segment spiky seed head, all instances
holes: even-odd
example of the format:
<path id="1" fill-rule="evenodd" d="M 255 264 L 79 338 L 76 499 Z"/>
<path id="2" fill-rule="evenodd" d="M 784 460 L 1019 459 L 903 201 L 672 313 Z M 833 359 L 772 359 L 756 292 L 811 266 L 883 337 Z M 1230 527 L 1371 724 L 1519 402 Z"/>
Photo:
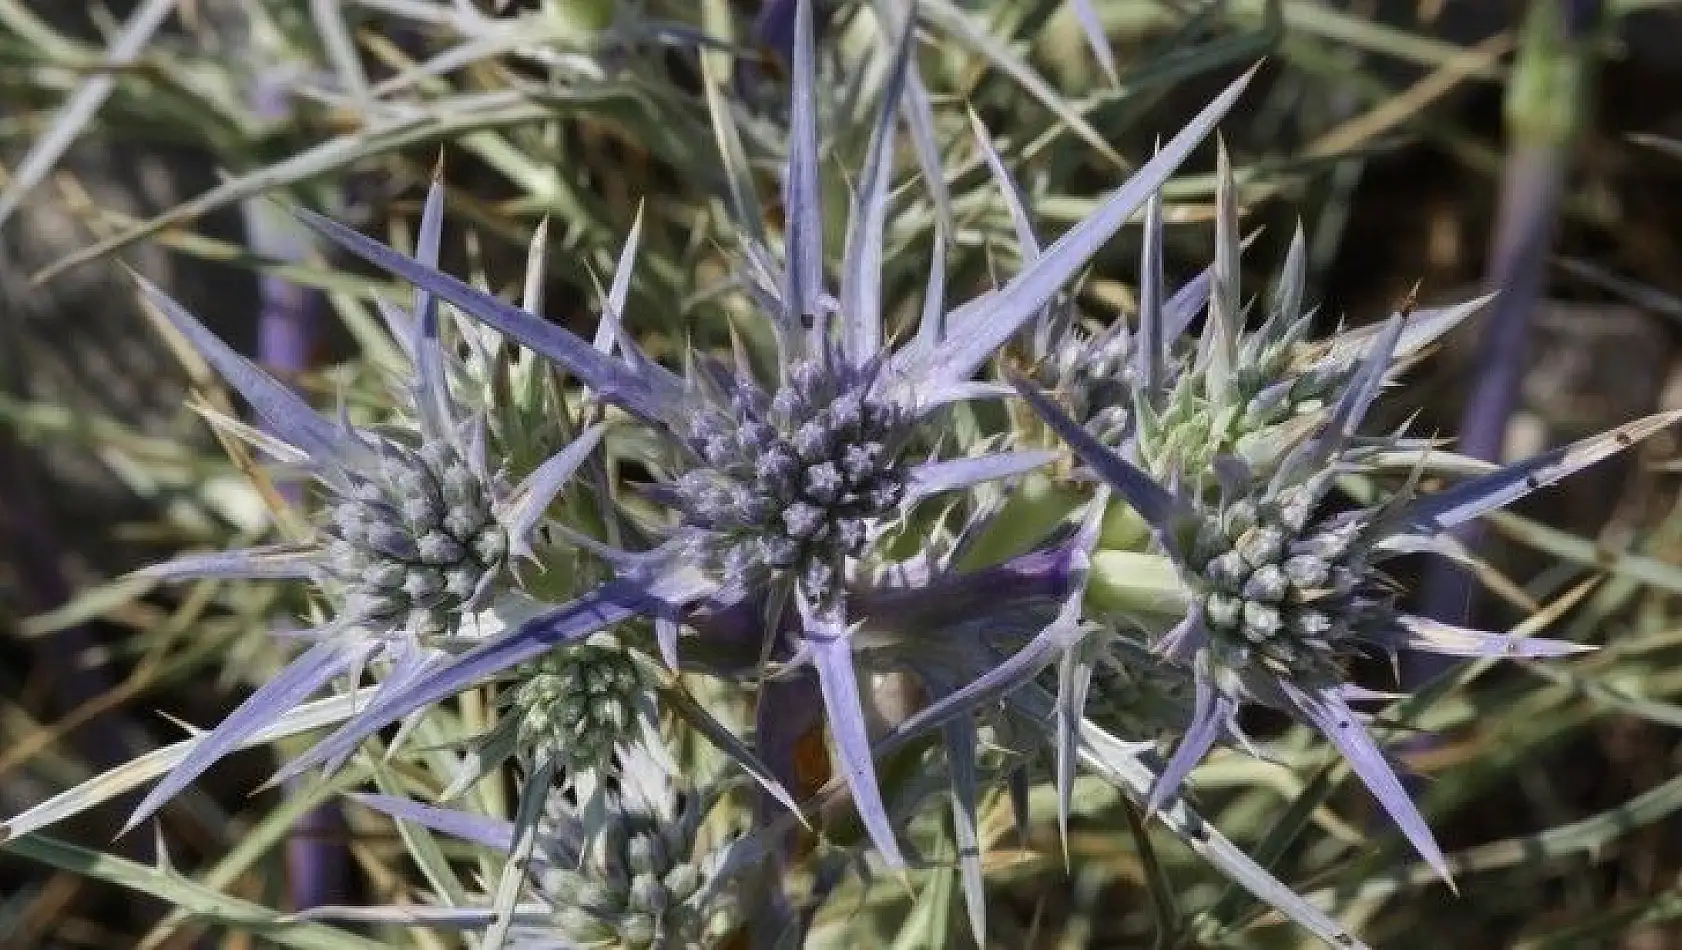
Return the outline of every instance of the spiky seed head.
<path id="1" fill-rule="evenodd" d="M 1255 658 L 1292 677 L 1324 677 L 1336 671 L 1336 664 L 1355 650 L 1350 638 L 1359 636 L 1387 616 L 1395 595 L 1366 560 L 1363 546 L 1356 543 L 1372 519 L 1364 512 L 1337 514 L 1315 521 L 1311 513 L 1312 492 L 1299 491 L 1299 485 L 1238 498 L 1202 516 L 1202 524 L 1220 529 L 1200 536 L 1198 545 L 1208 556 L 1201 570 L 1189 562 L 1181 565 L 1188 581 L 1200 594 L 1203 615 L 1221 653 L 1238 665 Z"/>
<path id="2" fill-rule="evenodd" d="M 1042 386 L 1058 393 L 1067 402 L 1072 416 L 1103 443 L 1113 445 L 1121 441 L 1131 419 L 1133 392 L 1138 384 L 1133 359 L 1133 340 L 1126 330 L 1118 327 L 1103 335 L 1089 337 L 1072 327 L 1038 368 L 1035 375 Z"/>

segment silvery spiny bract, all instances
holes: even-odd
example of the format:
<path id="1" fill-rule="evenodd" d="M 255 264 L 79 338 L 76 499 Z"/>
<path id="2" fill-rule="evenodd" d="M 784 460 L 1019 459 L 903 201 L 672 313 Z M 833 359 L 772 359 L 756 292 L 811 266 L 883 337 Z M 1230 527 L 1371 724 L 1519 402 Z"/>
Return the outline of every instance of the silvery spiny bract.
<path id="1" fill-rule="evenodd" d="M 560 790 L 548 791 L 516 902 L 507 916 L 503 946 L 511 948 L 570 947 L 622 950 L 673 950 L 718 946 L 739 920 L 736 879 L 747 867 L 743 839 L 722 840 L 716 828 L 703 828 L 724 789 L 711 785 L 695 787 L 674 777 L 658 755 L 637 751 L 627 754 L 614 786 L 597 789 L 589 804 L 575 804 Z M 392 816 L 504 854 L 516 847 L 517 824 L 382 795 L 354 795 L 355 800 Z M 485 900 L 458 907 L 381 907 L 357 909 L 356 919 L 390 919 L 454 927 L 495 925 L 499 910 Z"/>
<path id="2" fill-rule="evenodd" d="M 953 401 L 1001 395 L 1000 387 L 970 381 L 999 346 L 1023 328 L 1206 136 L 1249 79 L 1241 78 L 1175 136 L 1122 187 L 1007 285 L 946 312 L 942 254 L 933 257 L 922 323 L 916 335 L 895 351 L 884 346 L 881 271 L 899 102 L 908 66 L 911 29 L 901 29 L 847 229 L 837 294 L 831 294 L 825 272 L 810 4 L 800 3 L 797 21 L 781 254 L 759 237 L 760 221 L 740 220 L 746 287 L 777 343 L 775 378 L 759 380 L 745 358 L 727 370 L 707 354 L 691 354 L 684 378 L 653 362 L 626 334 L 619 306 L 607 307 L 608 350 L 322 217 L 305 215 L 309 226 L 559 363 L 597 395 L 668 438 L 679 458 L 673 477 L 650 493 L 674 507 L 677 520 L 665 545 L 645 553 L 597 548 L 620 575 L 600 589 L 469 652 L 373 704 L 332 738 L 287 766 L 286 775 L 345 754 L 374 730 L 548 650 L 638 614 L 653 616 L 666 662 L 677 663 L 678 621 L 700 606 L 745 600 L 763 619 L 753 644 L 769 641 L 781 675 L 814 669 L 838 757 L 871 840 L 891 867 L 904 864 L 877 782 L 859 690 L 852 633 L 862 618 L 849 601 L 856 566 L 872 557 L 868 542 L 920 499 L 1031 470 L 1050 458 L 1046 452 L 1022 452 L 953 459 L 930 458 L 915 428 Z M 940 690 L 957 684 L 933 652 L 900 657 Z M 634 240 L 620 263 L 629 268 Z"/>
<path id="3" fill-rule="evenodd" d="M 336 423 L 321 417 L 288 388 L 236 353 L 164 293 L 142 280 L 140 287 L 151 304 L 247 401 L 268 429 L 262 432 L 208 411 L 213 423 L 248 442 L 289 470 L 307 472 L 323 493 L 314 524 L 303 539 L 255 549 L 189 556 L 144 570 L 143 575 L 162 580 L 205 578 L 307 579 L 316 582 L 337 611 L 326 624 L 293 636 L 314 644 L 215 728 L 137 807 L 128 826 L 144 820 L 222 756 L 340 675 L 358 676 L 368 661 L 381 658 L 390 666 L 381 683 L 381 695 L 399 690 L 442 654 L 436 644 L 454 633 L 508 579 L 509 558 L 529 554 L 528 540 L 552 498 L 599 442 L 600 430 L 588 430 L 510 489 L 503 472 L 490 466 L 481 415 L 464 413 L 447 389 L 448 358 L 438 340 L 437 300 L 422 290 L 406 323 L 414 377 L 403 395 L 414 427 L 358 428 L 342 415 Z M 426 205 L 418 244 L 422 259 L 436 260 L 442 216 L 442 191 L 435 183 Z M 401 328 L 401 313 L 387 315 Z"/>

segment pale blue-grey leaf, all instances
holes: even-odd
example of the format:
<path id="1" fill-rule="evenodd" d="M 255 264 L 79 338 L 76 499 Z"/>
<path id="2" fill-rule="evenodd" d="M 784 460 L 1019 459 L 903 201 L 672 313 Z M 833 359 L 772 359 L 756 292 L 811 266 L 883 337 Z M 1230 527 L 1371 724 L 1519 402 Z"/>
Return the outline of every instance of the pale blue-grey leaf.
<path id="1" fill-rule="evenodd" d="M 302 208 L 297 212 L 303 223 L 371 263 L 389 271 L 451 303 L 464 312 L 562 365 L 597 393 L 644 420 L 663 423 L 672 419 L 683 402 L 683 383 L 665 368 L 650 364 L 641 374 L 604 354 L 573 333 L 453 277 L 415 261 L 354 230 Z"/>
<path id="2" fill-rule="evenodd" d="M 126 821 L 119 835 L 125 834 L 150 816 L 229 752 L 241 746 L 246 738 L 303 702 L 337 675 L 360 661 L 378 643 L 368 642 L 346 644 L 335 639 L 327 639 L 313 646 L 258 689 L 212 730 L 198 741 L 189 753 L 146 795 Z"/>
<path id="3" fill-rule="evenodd" d="M 507 533 L 512 554 L 530 556 L 529 537 L 553 499 L 565 483 L 587 459 L 599 444 L 605 431 L 604 426 L 597 424 L 587 428 L 570 443 L 538 466 L 500 503 L 497 517 Z"/>
<path id="4" fill-rule="evenodd" d="M 245 400 L 274 433 L 286 442 L 308 453 L 313 464 L 321 466 L 341 460 L 354 449 L 336 428 L 287 387 L 228 346 L 184 308 L 145 278 L 135 275 L 135 279 L 144 297 Z"/>
<path id="5" fill-rule="evenodd" d="M 1163 284 L 1163 217 L 1161 197 L 1157 192 L 1148 200 L 1141 239 L 1139 286 L 1139 321 L 1138 346 L 1133 362 L 1143 385 L 1146 402 L 1153 405 L 1166 382 L 1164 362 L 1167 345 L 1171 342 L 1164 321 Z"/>
<path id="6" fill-rule="evenodd" d="M 1090 466 L 1109 484 L 1158 532 L 1166 534 L 1172 526 L 1181 506 L 1169 492 L 1157 483 L 1146 473 L 1100 442 L 1033 385 L 1019 378 L 1014 382 L 1019 392 L 1086 465 Z"/>
<path id="7" fill-rule="evenodd" d="M 1056 453 L 1045 451 L 1019 451 L 923 463 L 910 471 L 907 488 L 907 503 L 915 503 L 938 494 L 967 488 L 985 482 L 1020 476 L 1048 464 L 1057 458 Z"/>
<path id="8" fill-rule="evenodd" d="M 1193 717 L 1173 754 L 1152 786 L 1146 802 L 1146 812 L 1153 815 L 1177 795 L 1185 779 L 1224 733 L 1237 708 L 1237 700 L 1218 689 L 1206 661 L 1198 661 L 1194 677 L 1195 695 Z"/>
<path id="9" fill-rule="evenodd" d="M 1401 631 L 1392 643 L 1397 647 L 1449 656 L 1488 658 L 1538 658 L 1567 656 L 1595 651 L 1594 645 L 1502 634 L 1461 627 L 1414 615 L 1403 615 L 1398 618 Z"/>
<path id="10" fill-rule="evenodd" d="M 796 11 L 787 162 L 784 183 L 786 282 L 783 299 L 791 317 L 815 316 L 823 293 L 823 220 L 817 114 L 814 43 L 811 0 L 797 0 Z"/>
<path id="11" fill-rule="evenodd" d="M 1095 211 L 1064 234 L 1037 260 L 953 326 L 954 334 L 945 345 L 927 356 L 927 377 L 941 382 L 969 378 L 987 359 L 1066 284 L 1167 180 L 1233 105 L 1254 74 L 1253 69 L 1233 83 L 1176 134 L 1137 173 L 1101 203 Z"/>
<path id="12" fill-rule="evenodd" d="M 812 607 L 802 594 L 798 599 L 811 659 L 817 673 L 835 749 L 860 817 L 874 845 L 890 868 L 901 871 L 905 866 L 877 780 L 868 729 L 859 693 L 849 634 L 842 620 Z"/>
<path id="13" fill-rule="evenodd" d="M 511 849 L 514 839 L 514 827 L 513 822 L 478 814 L 423 804 L 404 797 L 370 793 L 347 793 L 347 797 L 365 806 L 395 819 L 404 821 L 503 853 Z"/>
<path id="14" fill-rule="evenodd" d="M 1111 84 L 1118 85 L 1120 80 L 1112 49 L 1102 23 L 1091 0 L 1071 0 L 1072 7 L 1097 61 Z"/>
<path id="15" fill-rule="evenodd" d="M 1426 822 L 1380 749 L 1358 721 L 1355 714 L 1334 690 L 1308 691 L 1282 679 L 1278 684 L 1287 700 L 1337 748 L 1421 856 L 1445 882 L 1452 884 L 1452 878 L 1445 860 Z"/>
<path id="16" fill-rule="evenodd" d="M 1446 490 L 1422 496 L 1409 504 L 1400 514 L 1401 523 L 1409 527 L 1442 529 L 1457 525 L 1504 506 L 1620 451 L 1682 420 L 1682 409 L 1655 414 L 1458 484 Z"/>
<path id="17" fill-rule="evenodd" d="M 843 343 L 852 364 L 861 367 L 876 358 L 882 342 L 881 281 L 884 236 L 894 154 L 895 126 L 903 96 L 915 24 L 908 20 L 892 53 L 893 60 L 865 162 L 864 173 L 858 187 L 848 224 L 840 286 Z"/>
<path id="18" fill-rule="evenodd" d="M 321 556 L 316 546 L 289 542 L 237 550 L 188 555 L 143 568 L 135 572 L 140 576 L 166 581 L 206 578 L 305 579 L 312 576 Z"/>

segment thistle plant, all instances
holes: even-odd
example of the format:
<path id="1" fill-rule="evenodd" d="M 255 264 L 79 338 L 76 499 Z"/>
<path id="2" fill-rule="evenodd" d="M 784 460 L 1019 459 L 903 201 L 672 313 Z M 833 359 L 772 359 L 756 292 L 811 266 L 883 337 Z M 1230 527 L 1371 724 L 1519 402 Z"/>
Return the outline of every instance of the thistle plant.
<path id="1" fill-rule="evenodd" d="M 1413 614 L 1396 559 L 1421 553 L 1473 564 L 1451 532 L 1673 424 L 1665 413 L 1502 469 L 1453 454 L 1445 441 L 1367 423 L 1372 407 L 1432 345 L 1487 301 L 1419 310 L 1321 338 L 1299 229 L 1266 296 L 1241 288 L 1240 188 L 1224 141 L 1215 153 L 1214 252 L 1207 268 L 1171 288 L 1164 222 L 1189 189 L 1164 189 L 1244 93 L 1246 73 L 1052 241 L 1040 228 L 1070 207 L 1017 182 L 1065 129 L 1117 167 L 1106 109 L 1153 74 L 1118 76 L 1093 3 L 1068 5 L 1115 89 L 1071 105 L 960 6 L 945 2 L 767 3 L 755 35 L 787 63 L 787 82 L 732 42 L 728 4 L 541 6 L 500 17 L 437 3 L 360 4 L 366 23 L 422 25 L 442 48 L 370 86 L 335 51 L 333 104 L 362 113 L 372 143 L 461 74 L 472 89 L 436 115 L 440 128 L 482 106 L 461 146 L 522 188 L 512 219 L 429 185 L 411 256 L 307 210 L 302 221 L 345 251 L 414 286 L 414 301 L 356 326 L 375 368 L 397 384 L 322 416 L 144 281 L 144 299 L 249 406 L 260 426 L 202 407 L 209 421 L 312 489 L 274 517 L 286 540 L 250 550 L 191 555 L 143 571 L 150 580 L 217 578 L 292 582 L 309 593 L 302 651 L 219 725 L 58 795 L 0 826 L 0 843 L 29 849 L 34 831 L 158 777 L 132 828 L 235 749 L 334 730 L 284 763 L 275 782 L 322 768 L 333 781 L 289 786 L 324 801 L 351 785 L 356 833 L 394 820 L 420 884 L 392 874 L 394 904 L 320 908 L 282 919 L 187 891 L 190 905 L 309 946 L 367 945 L 324 921 L 462 930 L 473 947 L 787 946 L 952 944 L 950 903 L 979 947 L 1029 939 L 989 916 L 1054 863 L 1033 860 L 1038 803 L 1054 796 L 1065 868 L 1090 881 L 1074 815 L 1096 833 L 1122 813 L 1147 885 L 1158 943 L 1235 941 L 1243 891 L 1332 947 L 1365 946 L 1337 919 L 1340 896 L 1285 883 L 1329 874 L 1374 894 L 1345 849 L 1294 846 L 1335 782 L 1324 777 L 1286 806 L 1257 769 L 1298 769 L 1328 744 L 1346 760 L 1432 871 L 1445 880 L 1451 867 L 1380 743 L 1412 710 L 1357 711 L 1396 696 L 1360 674 L 1404 651 L 1483 659 L 1564 660 L 1587 644 L 1450 626 Z M 614 169 L 582 163 L 572 141 L 605 127 L 707 194 L 690 204 L 658 190 L 621 236 L 586 211 Z M 517 304 L 494 293 L 472 236 L 465 279 L 440 268 L 447 206 L 513 234 L 522 213 L 561 212 L 534 225 Z M 1100 311 L 1082 276 L 1118 231 L 1139 226 L 1138 290 L 1122 313 Z M 547 277 L 586 284 L 611 266 L 593 335 L 572 333 L 580 314 L 545 305 Z M 1551 662 L 1530 668 L 1586 703 L 1649 703 Z M 994 231 L 1013 235 L 1021 266 L 980 291 L 966 282 Z M 1256 736 L 1239 726 L 1247 705 L 1279 709 L 1309 728 Z M 1000 86 L 1025 90 L 1061 129 L 1018 128 Z M 1180 865 L 1190 854 L 1236 886 L 1211 907 Z M 1005 78 L 929 88 L 973 67 L 957 49 Z M 159 893 L 184 886 L 178 873 L 123 870 Z M 695 284 L 714 246 L 728 265 L 721 283 Z M 503 135 L 504 106 L 543 132 Z M 718 156 L 695 157 L 702 112 Z M 607 101 L 575 126 L 551 113 Z M 771 201 L 756 186 L 773 166 L 782 189 Z M 996 831 L 1014 825 L 1017 847 L 1001 856 Z M 1491 711 L 1471 693 L 1457 723 Z M 1227 772 L 1198 771 L 1219 746 Z M 1387 883 L 1425 878 L 1386 864 Z"/>
<path id="2" fill-rule="evenodd" d="M 1164 682 L 1191 680 L 1192 700 L 1178 745 L 1149 789 L 1147 810 L 1160 810 L 1216 742 L 1227 739 L 1252 748 L 1235 719 L 1242 703 L 1257 702 L 1291 713 L 1317 728 L 1341 751 L 1423 857 L 1447 881 L 1449 870 L 1427 826 L 1349 702 L 1384 696 L 1347 679 L 1353 659 L 1408 650 L 1462 657 L 1558 657 L 1587 649 L 1579 644 L 1514 637 L 1442 624 L 1400 609 L 1401 589 L 1380 568 L 1389 558 L 1419 552 L 1467 558 L 1447 531 L 1613 454 L 1682 418 L 1663 413 L 1431 494 L 1418 490 L 1425 471 L 1465 469 L 1436 445 L 1400 436 L 1366 440 L 1357 433 L 1366 413 L 1401 363 L 1477 309 L 1483 300 L 1423 313 L 1402 312 L 1384 324 L 1318 343 L 1306 340 L 1311 314 L 1302 311 L 1303 239 L 1293 240 L 1269 316 L 1255 332 L 1244 333 L 1238 274 L 1237 192 L 1223 148 L 1217 169 L 1216 257 L 1210 269 L 1165 301 L 1161 291 L 1161 215 L 1147 210 L 1136 345 L 1119 330 L 1095 346 L 1070 319 L 1047 322 L 1037 374 L 1055 393 L 1019 376 L 1012 383 L 1052 430 L 1108 486 L 1088 504 L 1087 529 L 1070 540 L 1086 565 L 1103 552 L 1094 520 L 1113 490 L 1145 525 L 1179 577 L 1183 617 L 1164 628 L 1130 611 L 1121 616 L 1087 600 L 1090 567 L 1071 576 L 1062 611 L 1019 652 L 898 726 L 898 737 L 950 722 L 1031 682 L 1057 660 L 1055 752 L 1060 827 L 1066 835 L 1078 731 L 1103 657 L 1111 656 L 1096 688 L 1119 685 L 1125 693 L 1099 705 L 1148 748 L 1161 736 L 1157 723 L 1138 708 L 1163 705 L 1115 676 L 1115 650 L 1143 647 L 1165 664 Z M 1029 260 L 1037 243 L 1024 201 L 996 155 L 988 155 Z M 1381 494 L 1361 507 L 1331 512 L 1328 497 L 1340 478 L 1376 482 Z M 1194 343 L 1179 343 L 1193 309 L 1207 299 L 1209 319 Z M 1123 391 L 1116 413 L 1092 408 L 1103 386 Z M 1109 380 L 1069 369 L 1082 365 L 1111 369 Z M 1399 487 L 1382 483 L 1386 472 L 1406 475 Z"/>
<path id="3" fill-rule="evenodd" d="M 1344 755 L 1421 854 L 1446 881 L 1449 870 L 1428 828 L 1349 701 L 1380 696 L 1347 678 L 1351 660 L 1409 650 L 1461 657 L 1558 657 L 1588 649 L 1580 644 L 1504 635 L 1443 624 L 1401 609 L 1401 589 L 1381 568 L 1390 558 L 1419 552 L 1466 558 L 1448 531 L 1613 454 L 1677 421 L 1677 413 L 1660 414 L 1432 493 L 1421 490 L 1422 475 L 1450 453 L 1398 435 L 1367 441 L 1357 431 L 1399 361 L 1475 309 L 1479 301 L 1442 311 L 1394 314 L 1382 327 L 1318 345 L 1304 343 L 1302 236 L 1293 241 L 1271 315 L 1255 334 L 1241 332 L 1235 190 L 1223 154 L 1209 318 L 1201 341 L 1180 363 L 1141 374 L 1146 379 L 1174 379 L 1166 392 L 1142 385 L 1133 391 L 1139 430 L 1123 448 L 1107 446 L 1045 391 L 1019 378 L 1017 388 L 1069 447 L 1143 519 L 1181 577 L 1188 605 L 1182 620 L 1149 640 L 1153 653 L 1194 675 L 1194 706 L 1183 736 L 1150 793 L 1148 808 L 1160 809 L 1219 738 L 1238 735 L 1235 717 L 1242 702 L 1257 702 L 1292 713 L 1315 727 Z M 1334 511 L 1328 498 L 1340 480 L 1378 481 L 1377 498 Z M 1163 317 L 1145 273 L 1144 336 L 1158 338 Z M 1407 476 L 1396 486 L 1383 485 L 1384 474 L 1398 471 Z"/>
<path id="4" fill-rule="evenodd" d="M 621 576 L 591 595 L 473 650 L 370 707 L 315 751 L 288 764 L 286 774 L 347 754 L 370 732 L 542 652 L 638 613 L 656 616 L 662 656 L 674 668 L 678 662 L 676 618 L 709 602 L 746 600 L 761 605 L 761 633 L 784 672 L 809 665 L 817 675 L 836 750 L 871 840 L 891 868 L 904 864 L 877 782 L 854 660 L 847 586 L 855 564 L 870 557 L 869 544 L 918 500 L 1031 470 L 1048 460 L 1042 451 L 947 459 L 903 454 L 936 439 L 916 427 L 955 401 L 1000 395 L 999 387 L 970 381 L 994 351 L 1028 322 L 1203 138 L 1244 86 L 1237 82 L 1174 137 L 1094 214 L 1005 287 L 949 312 L 944 311 L 942 260 L 933 260 L 922 323 L 915 337 L 894 351 L 885 348 L 879 287 L 893 145 L 911 33 L 902 29 L 848 225 L 838 293 L 830 293 L 825 279 L 810 9 L 803 2 L 796 32 L 789 142 L 783 197 L 788 212 L 781 256 L 754 238 L 758 222 L 743 221 L 743 280 L 777 345 L 775 378 L 759 381 L 745 356 L 726 369 L 702 354 L 689 360 L 686 378 L 660 367 L 615 327 L 612 356 L 559 328 L 325 218 L 306 214 L 305 222 L 369 261 L 392 271 L 561 364 L 600 397 L 673 440 L 681 473 L 654 493 L 669 500 L 679 517 L 667 542 L 649 553 L 597 548 Z M 610 305 L 606 320 L 621 323 Z"/>

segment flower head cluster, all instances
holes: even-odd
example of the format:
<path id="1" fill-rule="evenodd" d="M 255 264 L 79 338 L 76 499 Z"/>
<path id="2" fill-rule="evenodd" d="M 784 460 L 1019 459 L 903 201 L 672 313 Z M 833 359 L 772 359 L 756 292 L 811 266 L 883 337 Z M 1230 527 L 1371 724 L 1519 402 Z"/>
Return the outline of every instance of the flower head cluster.
<path id="1" fill-rule="evenodd" d="M 777 350 L 762 362 L 779 368 L 774 381 L 756 377 L 749 359 L 738 359 L 734 373 L 717 368 L 708 354 L 686 353 L 687 379 L 656 363 L 623 332 L 623 315 L 637 232 L 626 242 L 596 344 L 324 218 L 305 215 L 307 225 L 560 364 L 600 399 L 621 409 L 669 441 L 681 462 L 649 494 L 673 509 L 675 526 L 655 551 L 596 549 L 619 573 L 614 581 L 446 664 L 369 708 L 290 770 L 345 754 L 372 731 L 526 660 L 637 614 L 653 617 L 663 659 L 675 665 L 680 620 L 721 601 L 749 604 L 760 620 L 752 649 L 768 643 L 785 667 L 813 671 L 843 771 L 871 839 L 891 867 L 904 864 L 879 788 L 859 688 L 852 633 L 862 620 L 850 600 L 872 539 L 919 500 L 1030 471 L 1052 458 L 1043 451 L 931 458 L 938 433 L 919 430 L 933 412 L 960 400 L 1000 397 L 1007 389 L 971 380 L 1000 347 L 1026 326 L 1198 145 L 1248 81 L 1242 78 L 1178 133 L 1097 211 L 1007 285 L 948 312 L 944 305 L 944 261 L 937 245 L 918 333 L 895 350 L 886 346 L 881 295 L 896 129 L 910 71 L 913 28 L 901 26 L 846 229 L 838 287 L 826 279 L 811 3 L 797 3 L 782 238 L 777 249 L 743 196 L 734 192 L 743 261 L 740 280 Z M 729 144 L 720 151 L 736 183 L 753 177 Z M 713 115 L 722 143 L 739 142 L 728 108 Z"/>
<path id="2" fill-rule="evenodd" d="M 1187 577 L 1199 597 L 1205 621 L 1221 652 L 1236 666 L 1256 661 L 1300 677 L 1336 674 L 1339 645 L 1375 623 L 1382 623 L 1395 600 L 1395 592 L 1368 563 L 1372 548 L 1362 529 L 1373 521 L 1375 511 L 1346 512 L 1316 521 L 1315 503 L 1321 487 L 1311 482 L 1290 485 L 1279 491 L 1221 502 L 1214 512 L 1206 514 L 1186 556 Z"/>
<path id="3" fill-rule="evenodd" d="M 516 865 L 512 906 L 474 905 L 444 908 L 391 907 L 357 908 L 358 920 L 431 921 L 454 926 L 490 926 L 501 945 L 513 947 L 586 947 L 607 950 L 687 950 L 721 945 L 741 920 L 735 880 L 747 866 L 748 839 L 726 838 L 707 824 L 724 789 L 711 783 L 697 788 L 674 777 L 663 756 L 645 748 L 628 752 L 614 785 L 597 788 L 581 802 L 557 788 L 543 788 L 527 855 Z M 354 795 L 356 801 L 392 816 L 507 855 L 522 837 L 521 825 L 382 795 Z"/>
<path id="4" fill-rule="evenodd" d="M 1129 434 L 1133 417 L 1132 396 L 1138 382 L 1133 341 L 1127 327 L 1119 322 L 1097 334 L 1086 335 L 1072 328 L 1053 344 L 1053 350 L 1036 365 L 1035 378 L 1042 387 L 1056 391 L 1064 397 L 1072 416 L 1104 444 L 1117 445 Z"/>
<path id="5" fill-rule="evenodd" d="M 1216 248 L 1214 265 L 1167 300 L 1162 297 L 1161 212 L 1147 208 L 1137 332 L 1113 360 L 1082 360 L 1088 349 L 1069 323 L 1043 346 L 1033 381 L 1016 379 L 1017 387 L 1064 441 L 1150 525 L 1181 580 L 1188 609 L 1182 621 L 1148 647 L 1172 666 L 1162 672 L 1188 679 L 1193 692 L 1180 744 L 1150 792 L 1152 808 L 1163 806 L 1204 753 L 1224 737 L 1242 739 L 1234 717 L 1241 702 L 1256 701 L 1294 713 L 1319 728 L 1346 755 L 1423 855 L 1441 870 L 1441 857 L 1422 819 L 1347 702 L 1374 694 L 1347 681 L 1352 658 L 1407 649 L 1456 655 L 1537 657 L 1576 652 L 1576 644 L 1518 639 L 1440 624 L 1402 611 L 1398 588 L 1381 572 L 1384 559 L 1423 551 L 1463 557 L 1449 530 L 1633 443 L 1675 418 L 1658 416 L 1430 495 L 1417 495 L 1418 475 L 1431 464 L 1435 446 L 1402 438 L 1362 439 L 1358 427 L 1384 385 L 1412 355 L 1477 309 L 1483 300 L 1436 311 L 1398 315 L 1382 326 L 1351 331 L 1327 341 L 1307 341 L 1312 315 L 1303 311 L 1304 253 L 1300 231 L 1293 242 L 1268 318 L 1253 332 L 1245 332 L 1238 279 L 1237 199 L 1224 148 L 1218 169 Z M 1061 616 L 1005 664 L 919 714 L 919 724 L 938 722 L 1030 679 L 1059 654 L 1057 750 L 1060 763 L 1073 755 L 1072 722 L 1092 691 L 1121 686 L 1123 697 L 1097 696 L 1093 709 L 1133 706 L 1132 681 L 1083 658 L 1094 648 L 1072 618 L 1083 585 L 1075 584 Z M 1326 497 L 1340 476 L 1360 475 L 1379 487 L 1379 499 L 1364 507 L 1334 512 Z M 1020 196 L 990 148 L 987 152 L 1030 258 L 1039 252 Z M 1094 425 L 1103 412 L 1091 397 L 1106 384 L 1071 368 L 1100 364 L 1111 371 L 1110 420 Z M 1183 345 L 1178 340 L 1206 301 L 1208 317 L 1200 337 Z M 1155 737 L 1155 723 L 1130 715 L 1141 736 Z M 1397 489 L 1389 475 L 1397 466 L 1415 475 Z M 1126 642 L 1105 617 L 1091 627 Z M 1068 769 L 1060 767 L 1058 789 L 1066 801 Z"/>
<path id="6" fill-rule="evenodd" d="M 702 823 L 712 802 L 705 796 L 681 793 L 669 780 L 653 792 L 635 787 L 607 795 L 604 824 L 586 844 L 582 863 L 572 867 L 549 867 L 537 884 L 554 909 L 554 919 L 561 936 L 581 946 L 631 949 L 702 947 L 716 941 L 729 928 L 734 907 L 728 892 L 714 878 L 721 869 L 720 857 L 698 851 Z"/>
<path id="7" fill-rule="evenodd" d="M 711 821 L 726 788 L 716 784 L 691 785 L 675 776 L 663 753 L 643 746 L 627 751 L 616 779 L 578 796 L 552 786 L 539 789 L 531 827 L 389 795 L 351 795 L 361 805 L 508 857 L 501 879 L 514 887 L 460 906 L 352 908 L 357 919 L 489 928 L 486 942 L 510 948 L 589 947 L 605 950 L 683 950 L 721 946 L 740 923 L 737 882 L 755 851 L 753 842 Z M 335 908 L 326 908 L 315 916 L 336 916 Z"/>
<path id="8" fill-rule="evenodd" d="M 1575 644 L 1507 636 L 1454 627 L 1402 612 L 1397 592 L 1378 568 L 1387 557 L 1423 551 L 1457 553 L 1448 530 L 1607 456 L 1673 420 L 1657 416 L 1431 494 L 1417 494 L 1415 478 L 1368 507 L 1330 513 L 1327 496 L 1340 474 L 1385 475 L 1353 440 L 1361 420 L 1383 386 L 1404 335 L 1404 317 L 1396 316 L 1378 334 L 1364 335 L 1355 350 L 1361 359 L 1330 406 L 1292 439 L 1274 442 L 1277 454 L 1249 461 L 1226 453 L 1211 460 L 1212 477 L 1171 473 L 1167 487 L 1120 454 L 1098 442 L 1043 393 L 1022 383 L 1022 391 L 1067 443 L 1152 525 L 1190 594 L 1186 617 L 1152 645 L 1156 653 L 1193 671 L 1196 693 L 1191 720 L 1152 793 L 1153 808 L 1162 805 L 1218 738 L 1235 733 L 1234 717 L 1241 702 L 1255 701 L 1286 710 L 1314 725 L 1342 751 L 1420 852 L 1447 877 L 1441 856 L 1427 827 L 1348 702 L 1369 692 L 1347 681 L 1346 661 L 1363 653 L 1391 654 L 1404 649 L 1460 656 L 1555 656 L 1579 651 Z M 1432 451 L 1428 447 L 1396 454 L 1410 459 L 1416 475 Z"/>

